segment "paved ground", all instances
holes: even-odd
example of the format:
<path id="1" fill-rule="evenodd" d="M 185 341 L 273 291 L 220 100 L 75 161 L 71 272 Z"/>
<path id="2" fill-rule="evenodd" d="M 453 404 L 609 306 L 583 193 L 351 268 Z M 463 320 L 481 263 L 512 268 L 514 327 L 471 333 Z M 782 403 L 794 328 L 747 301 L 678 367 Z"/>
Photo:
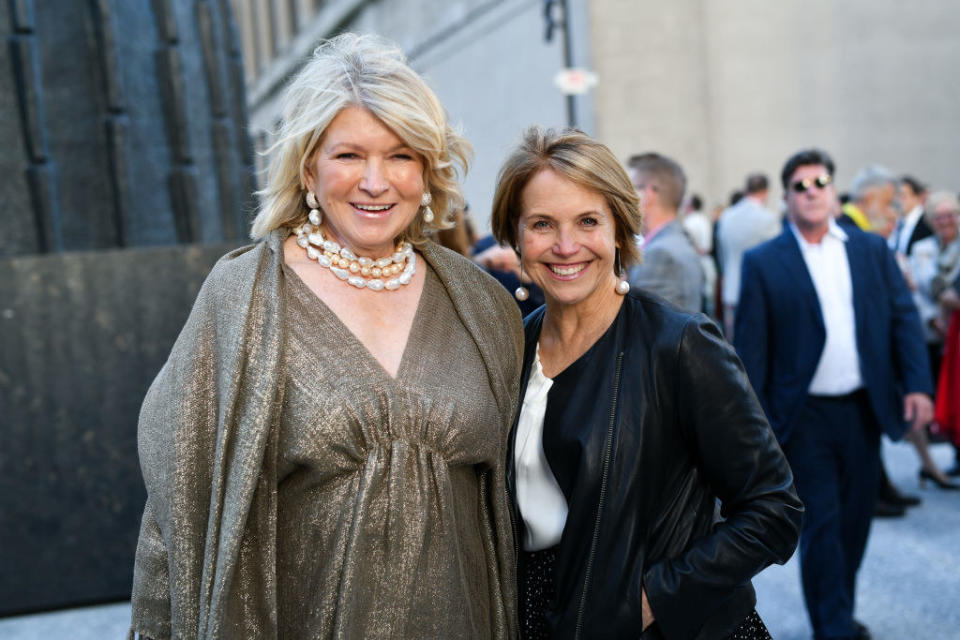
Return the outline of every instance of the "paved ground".
<path id="1" fill-rule="evenodd" d="M 960 491 L 943 491 L 929 485 L 927 489 L 918 489 L 917 472 L 919 465 L 916 453 L 910 445 L 886 442 L 884 456 L 892 479 L 901 490 L 921 496 L 924 501 L 922 506 L 911 509 L 905 518 L 874 520 L 865 558 L 859 574 L 856 617 L 870 628 L 875 640 L 960 640 Z M 755 580 L 758 596 L 758 609 L 776 640 L 809 640 L 811 633 L 800 590 L 798 562 L 796 556 L 786 565 L 768 568 Z M 946 445 L 936 445 L 931 449 L 941 468 L 952 464 L 952 450 Z"/>
<path id="2" fill-rule="evenodd" d="M 875 521 L 863 567 L 860 574 L 857 616 L 871 628 L 875 640 L 960 640 L 960 492 L 947 492 L 932 488 L 917 490 L 917 458 L 909 444 L 885 445 L 885 455 L 891 476 L 901 489 L 917 493 L 923 497 L 924 505 L 914 509 L 903 519 Z M 74 640 L 123 640 L 126 634 L 130 608 L 128 603 L 109 605 L 12 618 L 0 619 L 0 637 L 4 640 L 48 640 L 52 638 L 70 638 Z M 796 558 L 783 567 L 771 567 L 754 580 L 759 596 L 758 608 L 776 640 L 809 640 L 810 632 L 800 592 Z M 942 466 L 949 465 L 952 451 L 944 445 L 934 446 L 934 455 Z"/>

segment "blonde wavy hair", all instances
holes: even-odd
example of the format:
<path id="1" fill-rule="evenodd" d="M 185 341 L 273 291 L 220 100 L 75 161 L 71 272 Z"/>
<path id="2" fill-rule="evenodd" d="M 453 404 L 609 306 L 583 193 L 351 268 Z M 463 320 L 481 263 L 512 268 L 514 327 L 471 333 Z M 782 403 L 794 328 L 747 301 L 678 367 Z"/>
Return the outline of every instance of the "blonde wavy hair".
<path id="1" fill-rule="evenodd" d="M 252 224 L 251 237 L 258 240 L 277 228 L 295 226 L 305 221 L 309 210 L 305 203 L 306 169 L 318 148 L 328 125 L 343 108 L 357 106 L 369 110 L 421 157 L 424 165 L 424 183 L 432 198 L 433 222 L 426 224 L 418 214 L 403 235 L 405 239 L 418 244 L 425 240 L 425 234 L 452 226 L 449 216 L 465 204 L 459 183 L 467 170 L 472 149 L 468 142 L 448 124 L 445 111 L 436 96 L 423 79 L 407 64 L 405 56 L 397 46 L 379 37 L 346 33 L 323 42 L 292 81 L 284 96 L 281 122 L 276 141 L 267 151 L 271 158 L 266 187 L 259 192 L 262 204 Z"/>

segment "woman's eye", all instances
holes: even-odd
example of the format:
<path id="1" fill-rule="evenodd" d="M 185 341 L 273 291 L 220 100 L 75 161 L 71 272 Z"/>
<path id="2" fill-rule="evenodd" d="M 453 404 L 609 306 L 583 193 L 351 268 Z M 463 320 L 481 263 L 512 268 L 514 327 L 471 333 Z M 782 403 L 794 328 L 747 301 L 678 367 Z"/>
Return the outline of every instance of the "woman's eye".
<path id="1" fill-rule="evenodd" d="M 342 152 L 335 155 L 335 159 L 353 159 L 358 157 L 356 153 L 350 152 Z"/>
<path id="2" fill-rule="evenodd" d="M 537 230 L 541 230 L 549 228 L 547 221 L 542 220 L 538 220 L 531 223 L 531 228 Z"/>
<path id="3" fill-rule="evenodd" d="M 395 159 L 404 160 L 413 160 L 413 156 L 411 154 L 405 153 L 400 153 L 393 156 Z"/>
<path id="4" fill-rule="evenodd" d="M 591 217 L 587 217 L 582 219 L 582 224 L 586 226 L 595 226 L 600 223 L 597 218 Z"/>

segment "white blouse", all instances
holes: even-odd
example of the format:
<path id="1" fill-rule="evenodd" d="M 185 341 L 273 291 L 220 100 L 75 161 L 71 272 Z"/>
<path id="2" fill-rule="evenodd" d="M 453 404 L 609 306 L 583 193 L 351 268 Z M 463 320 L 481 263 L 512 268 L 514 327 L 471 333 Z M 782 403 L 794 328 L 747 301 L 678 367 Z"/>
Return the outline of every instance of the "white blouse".
<path id="1" fill-rule="evenodd" d="M 568 513 L 566 500 L 550 468 L 543 449 L 543 425 L 547 404 L 547 395 L 554 381 L 544 375 L 539 357 L 538 345 L 521 408 L 516 435 L 514 454 L 516 478 L 516 496 L 519 510 L 525 526 L 523 549 L 529 552 L 546 549 L 559 543 Z"/>

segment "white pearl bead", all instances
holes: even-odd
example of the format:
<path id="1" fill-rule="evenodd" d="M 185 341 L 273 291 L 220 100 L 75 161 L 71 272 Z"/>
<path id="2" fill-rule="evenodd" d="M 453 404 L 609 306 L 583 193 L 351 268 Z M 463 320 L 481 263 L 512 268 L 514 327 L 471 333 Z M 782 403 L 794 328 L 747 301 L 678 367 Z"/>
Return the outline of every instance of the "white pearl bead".
<path id="1" fill-rule="evenodd" d="M 385 285 L 383 281 L 379 279 L 372 279 L 366 282 L 367 288 L 374 291 L 379 291 L 383 289 Z"/>
<path id="2" fill-rule="evenodd" d="M 623 295 L 627 294 L 630 290 L 630 284 L 625 280 L 620 280 L 616 286 L 616 290 L 618 294 Z"/>
<path id="3" fill-rule="evenodd" d="M 314 247 L 310 246 L 311 247 L 307 247 L 307 253 L 309 258 L 316 260 L 320 257 L 321 254 Z"/>
<path id="4" fill-rule="evenodd" d="M 310 222 L 314 225 L 319 226 L 322 221 L 322 217 L 318 209 L 314 208 L 310 212 L 308 217 Z"/>
<path id="5" fill-rule="evenodd" d="M 375 267 L 370 270 L 373 277 L 379 277 L 384 274 L 382 274 L 382 269 L 378 267 Z"/>
<path id="6" fill-rule="evenodd" d="M 319 264 L 324 267 L 328 268 L 332 265 L 331 260 L 328 256 L 324 255 L 319 255 L 316 259 Z"/>
<path id="7" fill-rule="evenodd" d="M 339 245 L 335 242 L 330 240 L 325 240 L 323 243 L 324 250 L 329 251 L 333 253 L 339 253 L 340 249 Z"/>
<path id="8" fill-rule="evenodd" d="M 356 260 L 356 256 L 348 247 L 343 247 L 340 251 L 340 255 L 344 258 L 351 261 Z"/>
<path id="9" fill-rule="evenodd" d="M 363 289 L 366 285 L 366 281 L 362 278 L 358 276 L 352 276 L 348 278 L 347 282 L 353 286 Z"/>
<path id="10" fill-rule="evenodd" d="M 516 299 L 520 301 L 526 301 L 529 297 L 529 293 L 526 288 L 521 286 L 515 290 L 515 295 Z"/>
<path id="11" fill-rule="evenodd" d="M 390 256 L 385 258 L 381 258 L 375 261 L 375 265 L 381 269 L 390 265 L 394 261 Z"/>
<path id="12" fill-rule="evenodd" d="M 324 243 L 323 237 L 318 233 L 310 233 L 307 237 L 308 241 L 312 244 L 320 248 Z"/>
<path id="13" fill-rule="evenodd" d="M 301 236 L 297 238 L 297 244 L 301 247 L 306 249 L 308 247 L 309 243 L 306 237 L 302 236 Z"/>
<path id="14" fill-rule="evenodd" d="M 394 290 L 398 289 L 401 285 L 397 279 L 390 279 L 385 282 L 385 288 L 388 290 Z"/>
<path id="15" fill-rule="evenodd" d="M 351 276 L 347 270 L 336 267 L 331 267 L 331 272 L 333 272 L 336 277 L 342 280 L 346 280 Z"/>
<path id="16" fill-rule="evenodd" d="M 348 268 L 350 272 L 355 274 L 359 272 L 361 268 L 358 262 L 350 262 Z"/>

